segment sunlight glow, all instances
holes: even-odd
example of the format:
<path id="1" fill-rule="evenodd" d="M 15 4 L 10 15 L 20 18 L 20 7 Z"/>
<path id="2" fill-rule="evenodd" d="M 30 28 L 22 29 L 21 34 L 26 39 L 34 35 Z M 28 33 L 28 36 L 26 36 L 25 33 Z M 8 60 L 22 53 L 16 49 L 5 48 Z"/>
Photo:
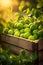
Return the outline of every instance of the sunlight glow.
<path id="1" fill-rule="evenodd" d="M 0 0 L 0 5 L 3 7 L 8 7 L 12 5 L 12 0 Z"/>

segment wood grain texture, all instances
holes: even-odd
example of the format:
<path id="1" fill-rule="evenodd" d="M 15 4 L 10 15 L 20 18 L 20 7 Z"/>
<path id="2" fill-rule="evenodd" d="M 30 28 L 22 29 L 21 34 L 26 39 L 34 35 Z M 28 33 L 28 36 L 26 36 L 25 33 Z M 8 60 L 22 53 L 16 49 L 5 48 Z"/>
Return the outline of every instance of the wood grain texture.
<path id="1" fill-rule="evenodd" d="M 43 40 L 38 40 L 32 41 L 25 39 L 17 37 L 14 37 L 10 35 L 4 34 L 3 35 L 2 33 L 1 38 L 3 44 L 1 45 L 5 48 L 7 48 L 7 46 L 10 46 L 11 47 L 11 51 L 17 54 L 21 53 L 20 52 L 20 50 L 24 49 L 27 50 L 27 55 L 29 55 L 33 53 L 37 54 L 38 58 L 36 62 L 37 65 L 39 65 L 37 64 L 41 65 L 42 64 L 43 65 L 43 63 L 43 62 L 39 64 L 40 63 L 37 61 L 39 61 L 43 60 Z"/>

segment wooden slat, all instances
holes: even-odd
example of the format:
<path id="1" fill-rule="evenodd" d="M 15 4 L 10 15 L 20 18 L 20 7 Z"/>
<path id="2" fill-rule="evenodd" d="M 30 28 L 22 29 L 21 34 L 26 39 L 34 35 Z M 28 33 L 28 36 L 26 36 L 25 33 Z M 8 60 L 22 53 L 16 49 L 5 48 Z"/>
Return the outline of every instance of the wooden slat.
<path id="1" fill-rule="evenodd" d="M 38 65 L 43 65 L 43 61 L 42 61 L 38 63 L 40 64 Z"/>
<path id="2" fill-rule="evenodd" d="M 32 41 L 21 38 L 17 37 L 14 37 L 6 34 L 2 34 L 1 37 L 2 42 L 6 42 L 4 43 L 3 44 L 4 47 L 11 46 L 11 49 L 12 51 L 17 53 L 18 55 L 20 52 L 20 50 L 25 49 L 29 51 L 27 54 L 36 53 L 38 56 L 39 57 L 37 61 L 36 60 L 37 65 L 38 65 L 38 60 L 41 61 L 39 60 L 43 60 L 43 51 L 40 50 L 43 50 L 43 40 L 38 40 Z M 31 53 L 31 51 L 32 51 L 32 52 Z"/>
<path id="3" fill-rule="evenodd" d="M 40 41 L 38 44 L 39 50 L 43 50 L 43 41 Z"/>
<path id="4" fill-rule="evenodd" d="M 39 61 L 43 60 L 43 51 L 39 51 Z"/>
<path id="5" fill-rule="evenodd" d="M 31 42 L 24 39 L 19 38 L 7 35 L 2 35 L 1 39 L 3 40 L 1 41 L 5 41 L 11 44 L 24 48 L 30 50 L 32 50 L 32 43 Z"/>
<path id="6" fill-rule="evenodd" d="M 10 48 L 10 50 L 14 53 L 19 54 L 22 49 L 23 51 L 23 48 L 18 47 L 10 44 L 4 43 L 2 43 L 2 47 L 5 48 L 11 47 Z M 26 54 L 28 55 L 32 54 L 32 51 L 30 51 L 26 50 Z"/>

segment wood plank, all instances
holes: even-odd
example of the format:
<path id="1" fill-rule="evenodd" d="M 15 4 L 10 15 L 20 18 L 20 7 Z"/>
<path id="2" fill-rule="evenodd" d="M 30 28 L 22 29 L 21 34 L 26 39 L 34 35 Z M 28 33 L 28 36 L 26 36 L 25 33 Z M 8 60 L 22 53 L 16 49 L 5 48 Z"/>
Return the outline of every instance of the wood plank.
<path id="1" fill-rule="evenodd" d="M 2 46 L 4 49 L 10 47 L 11 52 L 15 53 L 16 54 L 20 54 L 20 51 L 24 49 L 10 44 L 4 43 L 2 43 Z M 30 51 L 26 50 L 26 54 L 28 55 L 32 54 L 32 51 Z"/>
<path id="2" fill-rule="evenodd" d="M 28 49 L 28 50 L 32 50 L 32 45 L 33 43 L 24 39 L 19 38 L 7 35 L 4 35 L 4 33 L 1 37 L 2 41 L 4 41 L 17 46 Z"/>
<path id="3" fill-rule="evenodd" d="M 43 60 L 43 51 L 39 51 L 39 61 Z"/>
<path id="4" fill-rule="evenodd" d="M 38 65 L 43 65 L 43 61 L 42 61 L 38 63 L 40 64 Z"/>

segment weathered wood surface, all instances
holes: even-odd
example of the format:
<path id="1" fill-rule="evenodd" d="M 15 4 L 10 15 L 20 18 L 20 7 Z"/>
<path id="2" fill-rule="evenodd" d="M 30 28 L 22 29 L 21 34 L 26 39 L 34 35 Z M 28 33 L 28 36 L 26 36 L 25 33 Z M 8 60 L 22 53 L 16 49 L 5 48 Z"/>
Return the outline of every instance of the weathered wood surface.
<path id="1" fill-rule="evenodd" d="M 4 33 L 1 37 L 2 41 L 4 41 L 10 44 L 12 44 L 26 49 L 31 50 L 32 50 L 32 45 L 33 43 L 24 39 L 19 38 L 8 35 L 4 35 Z"/>
<path id="2" fill-rule="evenodd" d="M 40 61 L 42 60 L 43 61 L 43 44 L 43 40 L 38 40 L 32 41 L 20 38 L 11 36 L 6 34 L 2 34 L 1 37 L 2 42 L 3 44 L 1 45 L 5 48 L 7 48 L 7 46 L 10 46 L 11 47 L 11 51 L 16 53 L 17 54 L 21 53 L 20 52 L 20 50 L 25 49 L 27 50 L 27 54 L 29 55 L 33 53 L 37 54 L 39 58 L 39 62 Z M 42 65 L 43 63 L 42 61 Z M 40 65 L 41 63 L 39 64 Z"/>
<path id="3" fill-rule="evenodd" d="M 32 47 L 33 43 L 38 44 L 38 50 L 42 50 L 43 48 L 43 40 L 38 40 L 32 41 L 25 39 L 17 37 L 14 37 L 6 34 L 2 34 L 1 37 L 2 41 L 4 41 L 11 44 L 16 45 L 20 47 L 25 48 L 29 50 L 32 50 Z"/>

